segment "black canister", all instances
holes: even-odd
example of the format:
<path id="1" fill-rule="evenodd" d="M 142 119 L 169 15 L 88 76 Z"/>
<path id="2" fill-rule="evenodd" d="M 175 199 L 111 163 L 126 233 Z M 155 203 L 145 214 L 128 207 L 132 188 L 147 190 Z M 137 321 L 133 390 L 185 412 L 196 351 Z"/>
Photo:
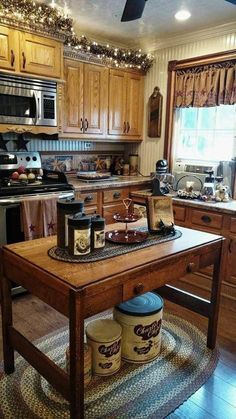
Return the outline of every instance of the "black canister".
<path id="1" fill-rule="evenodd" d="M 91 220 L 91 244 L 92 250 L 99 249 L 103 248 L 105 245 L 105 219 L 101 217 L 99 216 L 101 215 L 95 215 L 97 216 L 93 216 Z"/>
<path id="2" fill-rule="evenodd" d="M 83 212 L 84 202 L 83 200 L 77 200 L 69 199 L 71 200 L 66 199 L 62 199 L 58 201 L 57 202 L 57 246 L 61 248 L 64 248 L 68 246 L 68 216 L 78 213 L 82 213 Z"/>
<path id="3" fill-rule="evenodd" d="M 68 251 L 71 256 L 80 256 L 85 255 L 90 253 L 91 249 L 91 217 L 84 215 L 76 214 L 68 217 Z"/>

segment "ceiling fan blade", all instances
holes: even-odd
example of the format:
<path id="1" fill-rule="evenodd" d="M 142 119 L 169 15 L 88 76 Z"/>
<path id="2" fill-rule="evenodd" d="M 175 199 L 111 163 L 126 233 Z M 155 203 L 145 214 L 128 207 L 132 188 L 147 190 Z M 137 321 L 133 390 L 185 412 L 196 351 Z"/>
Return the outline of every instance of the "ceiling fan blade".
<path id="1" fill-rule="evenodd" d="M 130 21 L 138 19 L 141 17 L 144 9 L 145 4 L 147 0 L 126 0 L 126 2 L 125 6 L 121 20 L 121 22 Z"/>
<path id="2" fill-rule="evenodd" d="M 236 5 L 236 0 L 225 0 L 227 1 L 235 5 Z"/>

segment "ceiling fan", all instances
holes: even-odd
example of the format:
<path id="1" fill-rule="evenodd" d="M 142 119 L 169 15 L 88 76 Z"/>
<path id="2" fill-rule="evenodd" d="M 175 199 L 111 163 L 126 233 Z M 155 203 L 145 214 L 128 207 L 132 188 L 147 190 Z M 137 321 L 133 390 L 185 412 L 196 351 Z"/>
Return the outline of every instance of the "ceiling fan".
<path id="1" fill-rule="evenodd" d="M 147 0 L 126 0 L 126 2 L 122 16 L 121 21 L 122 22 L 130 21 L 138 19 L 141 17 L 144 9 L 145 4 Z"/>
<path id="2" fill-rule="evenodd" d="M 235 5 L 236 5 L 236 0 L 225 0 L 227 1 Z"/>

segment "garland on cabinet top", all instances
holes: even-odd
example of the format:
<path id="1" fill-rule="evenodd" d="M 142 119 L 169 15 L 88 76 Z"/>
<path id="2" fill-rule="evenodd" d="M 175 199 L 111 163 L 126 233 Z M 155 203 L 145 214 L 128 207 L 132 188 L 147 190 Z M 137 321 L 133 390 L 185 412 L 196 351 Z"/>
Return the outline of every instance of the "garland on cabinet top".
<path id="1" fill-rule="evenodd" d="M 122 68 L 133 68 L 141 70 L 145 72 L 152 66 L 153 58 L 150 54 L 145 54 L 138 50 L 118 48 L 108 45 L 102 45 L 96 42 L 92 42 L 84 36 L 78 37 L 75 33 L 73 27 L 73 19 L 68 16 L 68 12 L 57 6 L 52 7 L 43 3 L 36 3 L 30 0 L 0 0 L 0 23 L 4 23 L 16 27 L 26 29 L 31 29 L 41 33 L 47 33 L 64 39 L 65 45 L 70 52 L 79 55 L 81 54 L 89 57 L 88 61 L 92 61 L 93 56 L 97 62 L 100 62 L 113 67 Z"/>

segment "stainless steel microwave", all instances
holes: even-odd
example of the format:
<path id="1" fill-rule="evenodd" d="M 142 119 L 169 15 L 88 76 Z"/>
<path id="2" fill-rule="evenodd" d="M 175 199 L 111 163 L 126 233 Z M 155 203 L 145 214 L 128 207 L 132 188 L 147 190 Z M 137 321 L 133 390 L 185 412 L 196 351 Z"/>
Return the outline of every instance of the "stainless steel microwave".
<path id="1" fill-rule="evenodd" d="M 56 105 L 57 87 L 56 82 L 19 77 L 13 75 L 9 75 L 1 73 L 0 76 L 0 123 L 9 124 L 44 126 L 57 126 L 57 112 Z"/>

